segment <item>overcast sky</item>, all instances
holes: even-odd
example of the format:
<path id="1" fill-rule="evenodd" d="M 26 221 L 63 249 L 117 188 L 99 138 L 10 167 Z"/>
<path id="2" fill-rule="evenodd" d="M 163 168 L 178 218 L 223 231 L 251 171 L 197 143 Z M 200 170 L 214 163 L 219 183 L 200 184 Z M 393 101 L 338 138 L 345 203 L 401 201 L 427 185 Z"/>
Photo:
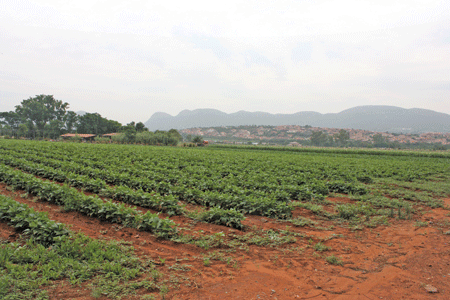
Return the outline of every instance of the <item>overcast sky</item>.
<path id="1" fill-rule="evenodd" d="M 146 121 L 154 112 L 161 111 L 174 115 L 185 109 L 214 108 L 230 113 L 241 110 L 277 113 L 292 113 L 300 111 L 337 112 L 359 105 L 392 105 L 407 108 L 426 108 L 450 114 L 450 1 L 381 0 L 287 1 L 130 1 L 19 1 L 1 0 L 0 5 L 0 111 L 10 111 L 24 99 L 40 94 L 50 94 L 70 104 L 70 110 L 96 112 L 105 117 L 125 123 L 132 121 Z"/>

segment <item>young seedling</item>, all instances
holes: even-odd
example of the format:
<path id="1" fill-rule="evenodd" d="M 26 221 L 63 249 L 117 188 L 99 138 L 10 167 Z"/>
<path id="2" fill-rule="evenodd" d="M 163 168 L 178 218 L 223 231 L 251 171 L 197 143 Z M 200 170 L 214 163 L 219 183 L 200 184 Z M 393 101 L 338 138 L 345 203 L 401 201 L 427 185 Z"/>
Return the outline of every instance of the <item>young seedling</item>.
<path id="1" fill-rule="evenodd" d="M 166 259 L 164 259 L 160 257 L 159 256 L 160 263 L 161 265 L 165 265 Z"/>
<path id="2" fill-rule="evenodd" d="M 341 259 L 333 255 L 326 257 L 326 261 L 331 264 L 336 265 L 342 265 L 343 263 Z"/>
<path id="3" fill-rule="evenodd" d="M 202 260 L 204 261 L 203 262 L 204 266 L 210 266 L 211 263 L 210 258 L 206 258 Z"/>
<path id="4" fill-rule="evenodd" d="M 326 251 L 331 249 L 331 248 L 327 246 L 320 242 L 316 244 L 315 243 L 314 248 L 315 250 L 321 252 Z"/>

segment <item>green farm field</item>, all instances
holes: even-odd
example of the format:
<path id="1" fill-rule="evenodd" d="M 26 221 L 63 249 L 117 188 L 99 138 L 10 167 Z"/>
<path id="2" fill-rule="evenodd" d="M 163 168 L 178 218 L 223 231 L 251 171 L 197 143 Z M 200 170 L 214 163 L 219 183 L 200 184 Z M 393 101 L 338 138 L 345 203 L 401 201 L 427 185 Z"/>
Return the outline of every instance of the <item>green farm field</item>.
<path id="1" fill-rule="evenodd" d="M 302 149 L 243 147 L 157 147 L 129 145 L 45 142 L 0 139 L 0 299 L 381 299 L 445 299 L 450 290 L 449 240 L 450 232 L 450 152 L 433 152 L 306 148 Z"/>

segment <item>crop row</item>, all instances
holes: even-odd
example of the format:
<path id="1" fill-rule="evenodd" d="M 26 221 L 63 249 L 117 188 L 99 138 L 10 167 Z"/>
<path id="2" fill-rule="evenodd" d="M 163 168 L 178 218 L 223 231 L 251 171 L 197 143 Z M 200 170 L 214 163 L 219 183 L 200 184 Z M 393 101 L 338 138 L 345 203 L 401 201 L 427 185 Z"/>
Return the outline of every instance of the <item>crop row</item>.
<path id="1" fill-rule="evenodd" d="M 91 192 L 98 193 L 103 196 L 111 198 L 115 200 L 136 205 L 158 209 L 164 211 L 170 215 L 178 215 L 182 213 L 182 209 L 172 195 L 168 195 L 164 197 L 157 195 L 151 195 L 140 190 L 136 191 L 130 188 L 123 186 L 109 187 L 104 182 L 99 179 L 91 179 L 89 177 L 66 172 L 23 160 L 24 159 L 15 158 L 9 155 L 4 155 L 0 158 L 0 162 L 18 168 L 22 170 L 41 177 L 68 183 L 71 186 L 81 188 Z M 244 218 L 244 215 L 235 209 L 223 209 L 217 206 L 212 209 L 203 213 L 200 217 L 201 220 L 208 223 L 213 223 L 239 229 L 244 228 L 241 222 Z"/>
<path id="2" fill-rule="evenodd" d="M 17 230 L 30 237 L 35 241 L 45 246 L 48 246 L 61 239 L 60 238 L 69 234 L 69 230 L 62 224 L 49 219 L 46 213 L 38 212 L 24 204 L 18 202 L 10 198 L 0 194 L 0 220 L 6 221 Z"/>
<path id="3" fill-rule="evenodd" d="M 270 193 L 275 194 L 275 198 L 280 199 L 288 197 L 285 191 L 279 190 L 279 184 L 273 186 L 256 180 L 252 186 L 247 185 L 244 189 L 237 181 L 231 184 L 222 178 L 219 180 L 203 180 L 195 177 L 195 172 L 181 173 L 177 170 L 172 169 L 145 171 L 136 166 L 132 168 L 107 164 L 101 164 L 96 161 L 83 160 L 79 160 L 75 157 L 71 157 L 71 162 L 64 161 L 67 157 L 58 153 L 53 153 L 52 156 L 39 154 L 34 154 L 17 152 L 15 155 L 56 168 L 59 168 L 79 174 L 87 175 L 93 178 L 100 178 L 104 180 L 109 184 L 120 185 L 124 185 L 136 189 L 141 189 L 147 192 L 157 192 L 163 194 L 175 194 L 180 200 L 184 200 L 183 195 L 184 187 L 191 189 L 197 189 L 201 191 L 218 191 L 224 193 L 236 195 L 248 195 L 250 189 L 253 196 L 270 198 Z M 296 194 L 304 193 L 303 197 L 311 198 L 312 194 L 306 186 L 302 186 L 297 188 Z M 13 154 L 10 150 L 9 154 Z"/>
<path id="4" fill-rule="evenodd" d="M 343 154 L 347 155 L 352 154 L 364 155 L 387 156 L 405 156 L 440 158 L 450 158 L 450 153 L 448 152 L 415 151 L 406 150 L 380 149 L 376 149 L 356 148 L 352 149 L 340 148 L 318 148 L 314 147 L 298 148 L 289 147 L 271 146 L 257 146 L 259 147 L 240 145 L 215 145 L 211 146 L 221 149 L 240 150 L 262 150 L 279 151 L 286 152 L 309 153 L 334 154 Z"/>
<path id="5" fill-rule="evenodd" d="M 147 147 L 116 145 L 86 145 L 33 143 L 21 141 L 17 144 L 0 145 L 6 149 L 14 149 L 22 153 L 34 153 L 45 159 L 70 160 L 75 164 L 107 172 L 117 172 L 122 176 L 113 176 L 119 181 L 131 176 L 150 180 L 150 187 L 161 182 L 168 183 L 171 187 L 178 186 L 238 195 L 251 193 L 258 197 L 284 197 L 283 193 L 288 192 L 291 199 L 306 200 L 312 196 L 319 195 L 325 196 L 330 192 L 345 192 L 345 190 L 362 189 L 358 183 L 377 178 L 391 178 L 402 181 L 407 180 L 424 179 L 431 175 L 442 172 L 445 159 L 437 158 L 401 156 L 395 157 L 387 155 L 339 154 L 327 153 L 259 151 L 240 149 L 236 150 L 204 149 L 184 149 Z M 343 186 L 345 182 L 343 190 L 335 189 L 336 185 Z"/>
<path id="6" fill-rule="evenodd" d="M 98 218 L 103 221 L 122 224 L 125 226 L 136 228 L 140 230 L 153 232 L 159 236 L 167 238 L 176 233 L 175 225 L 172 220 L 159 218 L 158 215 L 148 212 L 143 214 L 136 209 L 131 207 L 127 207 L 123 204 L 117 204 L 107 200 L 103 200 L 96 196 L 88 196 L 78 192 L 77 190 L 66 185 L 61 186 L 51 182 L 46 182 L 33 176 L 11 168 L 9 167 L 0 165 L 0 181 L 1 181 L 15 188 L 20 189 L 37 196 L 43 200 L 60 205 L 64 205 L 64 209 L 77 211 L 89 216 Z"/>
<path id="7" fill-rule="evenodd" d="M 0 243 L 0 299 L 49 299 L 48 286 L 59 285 L 64 281 L 63 285 L 72 285 L 79 287 L 80 283 L 96 278 L 88 284 L 91 290 L 101 290 L 103 295 L 109 298 L 117 296 L 117 291 L 108 289 L 111 279 L 120 278 L 120 282 L 125 286 L 131 284 L 135 287 L 133 291 L 141 287 L 154 291 L 159 289 L 158 279 L 161 275 L 152 264 L 142 261 L 134 255 L 132 247 L 123 246 L 120 242 L 92 239 L 80 233 L 75 233 L 69 230 L 65 225 L 49 219 L 47 213 L 36 211 L 25 204 L 18 202 L 11 198 L 0 195 L 0 221 L 6 221 L 20 232 L 26 239 L 19 242 Z M 136 278 L 145 272 L 150 278 L 136 281 Z M 128 291 L 124 289 L 121 296 L 128 297 Z"/>
<path id="8" fill-rule="evenodd" d="M 260 199 L 255 197 L 245 195 L 237 196 L 207 191 L 201 191 L 178 186 L 170 187 L 166 182 L 161 182 L 157 185 L 159 191 L 166 192 L 165 196 L 156 195 L 156 196 L 144 192 L 142 185 L 137 192 L 124 184 L 124 186 L 110 187 L 105 182 L 98 178 L 93 180 L 87 176 L 79 175 L 64 171 L 67 170 L 73 170 L 73 164 L 62 162 L 56 163 L 60 169 L 55 169 L 41 164 L 33 163 L 23 159 L 5 154 L 4 153 L 0 161 L 4 163 L 42 177 L 68 183 L 73 186 L 78 187 L 82 187 L 89 191 L 117 200 L 142 206 L 150 207 L 163 210 L 173 215 L 181 213 L 181 207 L 177 205 L 174 195 L 179 199 L 207 206 L 212 206 L 224 210 L 232 209 L 244 213 L 262 215 L 271 217 L 286 218 L 290 216 L 292 208 L 285 203 L 289 198 L 287 194 L 284 199 Z M 131 177 L 130 180 L 145 182 L 145 178 L 140 179 Z M 100 179 L 103 176 L 99 174 Z M 50 159 L 47 164 L 51 163 Z M 33 159 L 37 161 L 40 159 Z"/>
<path id="9" fill-rule="evenodd" d="M 47 166 L 43 164 L 35 163 L 9 155 L 4 154 L 0 158 L 0 162 L 17 168 L 40 177 L 66 183 L 73 187 L 82 188 L 88 192 L 99 193 L 106 197 L 122 202 L 141 206 L 154 209 L 168 213 L 170 215 L 180 215 L 183 209 L 178 205 L 178 201 L 173 196 L 169 195 L 164 197 L 156 193 L 150 194 L 138 189 L 137 191 L 125 186 L 118 186 L 112 187 L 108 186 L 106 182 L 100 179 L 93 179 L 85 175 L 79 175 L 65 170 L 63 164 L 57 169 Z"/>
<path id="10" fill-rule="evenodd" d="M 64 144 L 45 148 L 50 153 L 64 156 L 67 150 L 70 154 L 70 159 L 80 159 L 78 163 L 84 163 L 101 168 L 106 164 L 117 166 L 124 170 L 147 170 L 156 171 L 155 177 L 163 180 L 166 176 L 174 173 L 181 174 L 187 171 L 194 176 L 204 174 L 211 177 L 232 175 L 237 176 L 241 175 L 245 178 L 251 172 L 255 170 L 263 177 L 270 175 L 281 175 L 275 181 L 271 177 L 269 182 L 280 182 L 287 183 L 305 179 L 317 178 L 318 179 L 351 181 L 365 175 L 376 177 L 397 177 L 401 179 L 404 175 L 420 177 L 432 173 L 439 162 L 447 160 L 432 156 L 436 153 L 429 153 L 422 158 L 417 151 L 403 152 L 400 156 L 392 157 L 391 152 L 382 151 L 376 156 L 368 155 L 364 152 L 352 151 L 355 149 L 334 152 L 335 149 L 306 149 L 300 152 L 255 151 L 251 148 L 240 148 L 236 150 L 202 149 L 178 149 L 170 148 L 160 149 L 153 147 L 149 147 L 106 145 L 100 147 L 89 145 L 82 145 L 82 149 L 72 145 Z M 36 146 L 37 151 L 43 146 Z M 294 176 L 282 177 L 289 174 Z"/>
<path id="11" fill-rule="evenodd" d="M 290 215 L 289 200 L 307 200 L 326 197 L 330 192 L 364 194 L 374 187 L 362 183 L 382 182 L 383 177 L 399 181 L 409 181 L 422 180 L 438 174 L 450 173 L 450 168 L 446 159 L 440 158 L 372 155 L 328 153 L 260 151 L 240 149 L 233 150 L 209 149 L 186 149 L 112 145 L 95 145 L 52 143 L 41 143 L 25 141 L 0 141 L 0 154 L 9 154 L 39 163 L 66 172 L 72 172 L 96 180 L 100 179 L 109 184 L 125 187 L 163 197 L 172 196 L 177 200 L 226 209 L 235 209 L 243 213 L 261 214 L 267 216 L 282 218 Z M 278 210 L 286 206 L 287 210 Z"/>
<path id="12" fill-rule="evenodd" d="M 156 190 L 161 193 L 177 192 L 182 201 L 182 191 L 178 192 L 177 187 L 185 187 L 202 191 L 214 191 L 236 195 L 253 195 L 257 197 L 272 198 L 278 200 L 288 198 L 294 200 L 309 200 L 316 197 L 326 196 L 330 192 L 352 192 L 359 193 L 365 188 L 357 184 L 357 179 L 347 175 L 349 172 L 337 172 L 325 164 L 312 169 L 307 165 L 281 164 L 258 166 L 258 161 L 253 158 L 244 161 L 238 156 L 232 157 L 242 161 L 232 162 L 212 157 L 206 161 L 202 158 L 186 152 L 180 153 L 176 158 L 170 157 L 170 153 L 160 153 L 156 156 L 151 153 L 145 153 L 134 152 L 132 157 L 126 153 L 127 148 L 117 148 L 125 151 L 110 151 L 105 153 L 101 147 L 93 150 L 88 148 L 81 151 L 70 151 L 70 156 L 57 149 L 35 149 L 35 153 L 39 158 L 30 158 L 48 164 L 57 164 L 69 158 L 72 164 L 71 168 L 76 172 L 81 172 L 94 178 L 101 178 L 112 184 L 125 184 L 134 188 L 141 188 L 146 191 Z M 16 149 L 20 154 L 30 153 L 31 149 Z M 321 163 L 315 160 L 314 164 Z M 225 153 L 217 153 L 221 156 Z"/>

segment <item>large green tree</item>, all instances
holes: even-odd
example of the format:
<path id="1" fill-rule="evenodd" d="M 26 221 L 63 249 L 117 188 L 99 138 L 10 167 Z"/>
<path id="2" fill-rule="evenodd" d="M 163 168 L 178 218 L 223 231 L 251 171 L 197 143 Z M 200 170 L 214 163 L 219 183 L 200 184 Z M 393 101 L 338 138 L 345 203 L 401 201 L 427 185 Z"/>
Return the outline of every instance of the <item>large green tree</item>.
<path id="1" fill-rule="evenodd" d="M 5 112 L 0 112 L 0 116 L 1 134 L 20 136 L 27 136 L 33 138 L 45 137 L 50 138 L 57 138 L 64 133 L 71 133 L 75 132 L 80 133 L 101 134 L 119 132 L 123 125 L 116 121 L 103 118 L 99 113 L 87 113 L 81 117 L 72 111 L 68 111 L 69 104 L 60 100 L 56 100 L 52 95 L 45 95 L 41 94 L 22 101 L 21 104 L 15 107 L 15 111 Z M 145 126 L 141 123 L 135 124 L 132 125 L 137 127 L 141 130 L 146 130 Z"/>
<path id="2" fill-rule="evenodd" d="M 137 122 L 133 121 L 127 124 L 127 125 L 122 127 L 121 131 L 124 132 L 130 128 L 131 127 L 133 127 L 134 128 L 136 132 L 144 132 L 149 130 L 147 129 L 149 128 L 145 127 L 145 124 L 141 122 L 135 123 Z"/>
<path id="3" fill-rule="evenodd" d="M 21 124 L 18 126 L 17 135 L 19 137 L 26 137 L 28 134 L 28 128 L 26 124 Z"/>
<path id="4" fill-rule="evenodd" d="M 322 131 L 314 131 L 311 136 L 310 139 L 312 145 L 319 146 L 325 146 L 329 139 L 328 135 Z"/>
<path id="5" fill-rule="evenodd" d="M 22 121 L 20 117 L 16 112 L 11 111 L 9 112 L 4 112 L 0 113 L 0 122 L 3 126 L 2 135 L 6 135 L 15 136 L 17 135 L 17 132 Z"/>
<path id="6" fill-rule="evenodd" d="M 148 129 L 145 125 L 144 123 L 140 122 L 138 122 L 135 126 L 135 128 L 137 132 L 141 132 L 148 131 Z"/>
<path id="7" fill-rule="evenodd" d="M 116 121 L 110 120 L 103 118 L 100 114 L 96 113 L 87 113 L 79 117 L 77 128 L 77 133 L 84 134 L 102 134 L 118 132 L 122 128 L 122 124 Z"/>
<path id="8" fill-rule="evenodd" d="M 76 113 L 72 111 L 68 111 L 64 117 L 64 130 L 69 133 L 73 132 L 76 129 L 79 118 L 79 117 Z"/>
<path id="9" fill-rule="evenodd" d="M 9 112 L 1 112 L 0 115 L 0 124 L 7 125 L 12 128 L 16 128 L 22 123 L 22 119 L 18 113 L 11 111 Z"/>
<path id="10" fill-rule="evenodd" d="M 339 132 L 339 134 L 335 135 L 335 140 L 338 144 L 340 146 L 345 146 L 348 142 L 350 139 L 350 133 L 343 129 L 342 128 Z"/>
<path id="11" fill-rule="evenodd" d="M 123 131 L 125 135 L 125 139 L 127 143 L 134 143 L 136 140 L 136 134 L 137 132 L 135 127 L 134 124 L 129 124 L 121 129 L 123 130 Z M 133 121 L 132 123 L 134 123 Z"/>
<path id="12" fill-rule="evenodd" d="M 169 135 L 170 135 L 177 139 L 177 141 L 181 142 L 183 139 L 183 138 L 179 132 L 175 129 L 171 129 L 168 131 Z"/>
<path id="13" fill-rule="evenodd" d="M 22 101 L 20 105 L 17 105 L 15 111 L 19 116 L 24 124 L 27 121 L 31 121 L 36 128 L 39 132 L 39 134 L 43 134 L 46 125 L 49 125 L 50 122 L 55 120 L 61 122 L 62 122 L 69 104 L 60 100 L 56 100 L 52 95 L 44 95 L 42 94 Z"/>

